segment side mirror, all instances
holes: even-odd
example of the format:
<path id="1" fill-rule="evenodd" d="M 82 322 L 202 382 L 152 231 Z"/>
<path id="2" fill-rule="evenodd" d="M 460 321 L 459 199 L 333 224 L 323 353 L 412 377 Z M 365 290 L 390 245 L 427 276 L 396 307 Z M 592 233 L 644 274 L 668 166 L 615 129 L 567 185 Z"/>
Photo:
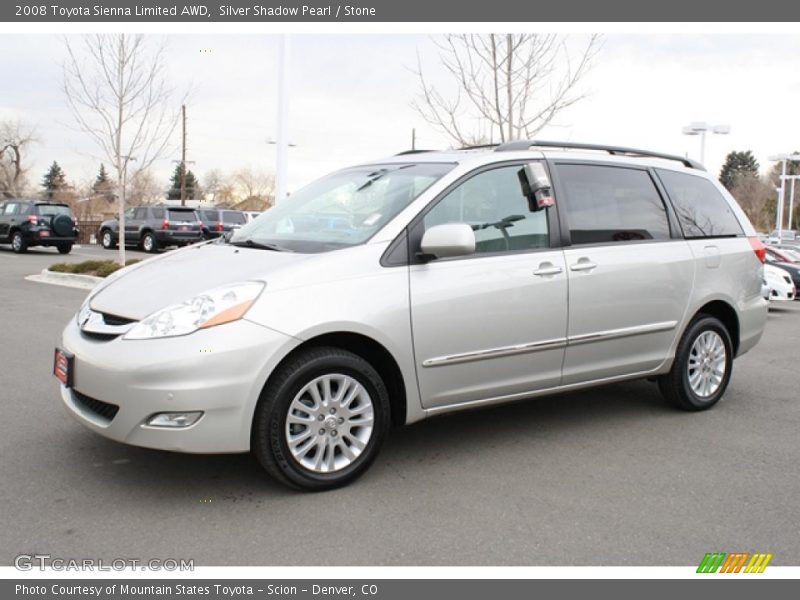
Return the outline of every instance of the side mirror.
<path id="1" fill-rule="evenodd" d="M 522 194 L 528 199 L 529 210 L 532 212 L 537 212 L 554 205 L 554 200 L 551 189 L 551 183 L 542 162 L 533 162 L 525 164 L 518 172 L 518 176 L 522 190 Z"/>
<path id="2" fill-rule="evenodd" d="M 475 252 L 476 241 L 472 227 L 464 223 L 449 223 L 431 227 L 424 234 L 421 241 L 422 259 L 446 258 L 469 255 Z"/>

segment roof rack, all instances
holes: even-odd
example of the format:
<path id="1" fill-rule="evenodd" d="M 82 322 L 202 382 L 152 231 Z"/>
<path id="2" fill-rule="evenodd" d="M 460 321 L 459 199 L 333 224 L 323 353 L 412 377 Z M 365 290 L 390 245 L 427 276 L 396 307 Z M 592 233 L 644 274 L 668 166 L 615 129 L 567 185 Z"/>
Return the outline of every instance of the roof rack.
<path id="1" fill-rule="evenodd" d="M 529 140 L 519 140 L 500 144 L 495 148 L 495 152 L 525 151 L 533 147 L 590 150 L 604 151 L 612 155 L 620 155 L 648 157 L 677 161 L 687 167 L 705 171 L 704 165 L 689 158 L 637 149 L 596 144 Z"/>
<path id="2" fill-rule="evenodd" d="M 424 153 L 435 152 L 435 150 L 417 149 L 413 149 L 411 150 L 407 150 L 396 154 L 395 156 L 400 156 L 416 154 Z"/>

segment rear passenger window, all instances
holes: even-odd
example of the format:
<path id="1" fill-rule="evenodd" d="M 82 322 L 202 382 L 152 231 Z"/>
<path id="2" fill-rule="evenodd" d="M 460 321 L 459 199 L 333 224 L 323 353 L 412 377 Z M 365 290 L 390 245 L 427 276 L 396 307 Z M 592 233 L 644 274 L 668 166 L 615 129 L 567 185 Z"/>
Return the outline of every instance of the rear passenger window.
<path id="1" fill-rule="evenodd" d="M 6 215 L 12 215 L 16 214 L 17 207 L 17 203 L 7 203 L 4 207 L 3 214 Z"/>
<path id="2" fill-rule="evenodd" d="M 134 219 L 139 220 L 145 220 L 146 218 L 147 211 L 146 207 L 138 207 L 140 208 L 136 208 L 134 215 Z"/>
<path id="3" fill-rule="evenodd" d="M 164 219 L 165 212 L 163 208 L 152 208 L 152 214 L 154 219 L 158 219 L 159 220 Z"/>
<path id="4" fill-rule="evenodd" d="M 659 169 L 657 172 L 665 187 L 668 195 L 673 205 L 686 238 L 722 237 L 743 235 L 743 229 L 726 199 L 711 182 L 702 177 Z"/>
<path id="5" fill-rule="evenodd" d="M 649 174 L 644 170 L 605 166 L 560 164 L 556 168 L 566 196 L 565 201 L 559 205 L 566 210 L 569 223 L 572 245 L 669 239 L 670 235 L 668 220 L 664 204 Z"/>

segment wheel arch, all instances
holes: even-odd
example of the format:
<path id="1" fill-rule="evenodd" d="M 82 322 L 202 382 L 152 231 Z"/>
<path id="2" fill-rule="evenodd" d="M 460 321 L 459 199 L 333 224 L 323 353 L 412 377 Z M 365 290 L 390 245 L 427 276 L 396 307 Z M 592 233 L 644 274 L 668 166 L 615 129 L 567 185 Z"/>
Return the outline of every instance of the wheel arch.
<path id="1" fill-rule="evenodd" d="M 693 321 L 697 317 L 704 314 L 714 317 L 721 321 L 728 331 L 732 341 L 734 350 L 733 355 L 737 355 L 740 343 L 740 325 L 738 316 L 735 309 L 727 301 L 717 299 L 708 302 L 701 306 L 695 313 L 689 322 Z"/>
<path id="2" fill-rule="evenodd" d="M 383 344 L 368 336 L 358 333 L 343 331 L 335 331 L 317 335 L 306 340 L 294 348 L 280 360 L 271 373 L 264 384 L 264 389 L 269 384 L 280 366 L 300 352 L 316 347 L 334 347 L 352 352 L 372 365 L 378 371 L 388 390 L 391 412 L 391 423 L 396 426 L 402 425 L 406 422 L 407 408 L 407 393 L 402 371 L 394 357 Z"/>

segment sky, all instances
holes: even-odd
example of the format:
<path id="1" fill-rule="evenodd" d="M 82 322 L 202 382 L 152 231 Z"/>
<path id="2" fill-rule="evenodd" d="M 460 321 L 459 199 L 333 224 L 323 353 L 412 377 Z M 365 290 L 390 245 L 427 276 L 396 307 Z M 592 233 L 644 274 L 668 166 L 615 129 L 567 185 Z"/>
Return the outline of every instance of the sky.
<path id="1" fill-rule="evenodd" d="M 585 99 L 561 113 L 537 138 L 628 146 L 699 158 L 700 138 L 682 135 L 682 127 L 694 121 L 731 125 L 730 135 L 708 135 L 706 143 L 706 166 L 716 173 L 730 150 L 753 150 L 763 170 L 770 166 L 769 155 L 800 150 L 800 126 L 795 118 L 800 97 L 800 72 L 796 65 L 800 50 L 800 36 L 736 34 L 644 35 L 606 34 L 592 72 L 581 82 Z M 432 37 L 423 35 L 299 34 L 291 35 L 289 62 L 289 167 L 289 191 L 333 170 L 410 149 L 412 128 L 416 128 L 418 148 L 447 148 L 451 143 L 418 115 L 410 105 L 417 92 L 417 55 L 434 85 L 449 90 Z M 228 172 L 244 167 L 274 171 L 275 147 L 267 142 L 276 137 L 278 37 L 271 35 L 150 35 L 165 45 L 167 73 L 177 98 L 188 89 L 188 159 L 195 162 L 189 166 L 201 179 L 210 168 Z M 61 92 L 64 45 L 62 36 L 47 34 L 0 34 L 0 119 L 20 119 L 36 127 L 38 141 L 29 155 L 30 178 L 37 183 L 51 162 L 57 160 L 72 182 L 92 180 L 99 167 L 98 151 L 86 135 L 78 130 Z M 170 153 L 154 165 L 153 172 L 166 186 L 180 150 L 178 129 Z M 567 42 L 575 49 L 586 41 L 581 35 L 571 35 Z"/>

